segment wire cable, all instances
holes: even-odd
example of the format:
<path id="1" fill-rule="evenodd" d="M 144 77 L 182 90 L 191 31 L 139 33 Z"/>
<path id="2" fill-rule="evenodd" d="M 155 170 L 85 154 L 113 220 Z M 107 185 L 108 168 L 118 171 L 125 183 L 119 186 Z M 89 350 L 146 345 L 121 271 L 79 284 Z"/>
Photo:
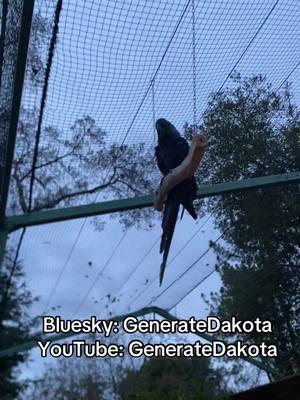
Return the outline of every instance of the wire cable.
<path id="1" fill-rule="evenodd" d="M 276 91 L 276 92 L 280 90 L 281 88 L 287 81 L 290 77 L 295 71 L 299 66 L 300 64 L 300 59 L 295 65 L 287 76 L 278 87 L 275 91 Z"/>
<path id="2" fill-rule="evenodd" d="M 169 42 L 158 67 L 156 71 L 154 76 L 156 77 L 159 70 L 167 53 L 174 38 L 185 13 L 189 5 L 190 1 L 188 1 L 184 10 L 177 24 Z M 137 110 L 137 114 L 132 118 L 134 118 L 132 123 L 129 129 L 125 135 L 125 139 L 124 137 L 123 142 L 124 143 L 129 132 L 141 108 L 141 107 Z M 72 245 L 71 255 L 78 241 L 79 237 L 82 232 L 82 229 L 79 234 L 78 238 L 76 238 L 77 242 L 73 247 Z M 248 46 L 248 48 L 246 48 L 245 52 L 247 51 L 249 47 L 255 39 L 254 37 L 252 41 Z M 67 259 L 67 264 L 71 256 L 70 254 Z M 277 4 L 279 0 L 278 0 L 273 7 L 274 9 Z M 256 35 L 259 33 L 257 30 Z M 263 24 L 266 22 L 264 20 Z M 262 28 L 260 26 L 259 30 Z M 65 269 L 66 267 L 67 266 L 63 267 Z M 266 17 L 268 18 L 270 15 Z M 242 54 L 243 58 L 244 54 Z M 235 65 L 233 69 L 236 67 Z M 146 96 L 143 101 L 144 102 Z M 148 95 L 148 91 L 147 94 L 145 95 Z M 62 272 L 61 277 L 63 274 Z M 273 11 L 272 9 L 271 12 Z M 239 59 L 238 62 L 240 61 Z M 149 87 L 150 88 L 151 84 Z"/>
<path id="3" fill-rule="evenodd" d="M 228 80 L 235 69 L 249 49 L 255 40 L 261 30 L 266 23 L 276 7 L 279 2 L 279 0 L 276 0 L 276 1 L 265 18 L 262 23 L 257 30 L 254 35 L 251 39 L 239 58 L 238 59 L 230 71 L 220 87 L 218 91 L 219 92 L 221 91 L 227 81 Z"/>
<path id="4" fill-rule="evenodd" d="M 155 100 L 155 80 L 153 80 L 152 83 L 152 105 L 153 123 L 153 141 L 155 144 L 156 138 L 156 117 Z"/>
<path id="5" fill-rule="evenodd" d="M 184 250 L 188 245 L 198 234 L 203 228 L 205 226 L 212 216 L 213 215 L 209 215 L 208 217 L 193 234 L 185 243 L 174 256 L 169 262 L 168 261 L 167 267 L 172 264 L 175 260 Z M 154 282 L 158 280 L 158 277 L 154 277 L 149 283 L 149 285 L 144 288 L 141 292 L 137 294 L 133 300 L 129 303 L 128 307 L 129 307 L 138 299 L 151 287 Z"/>
<path id="6" fill-rule="evenodd" d="M 127 229 L 123 234 L 111 253 L 104 265 L 101 269 L 92 283 L 81 301 L 77 307 L 74 313 L 75 316 L 79 311 L 87 299 L 90 293 L 93 289 L 105 270 L 109 264 L 111 260 L 116 253 L 119 247 L 128 233 Z"/>
<path id="7" fill-rule="evenodd" d="M 152 301 L 148 304 L 151 304 L 158 299 L 175 284 L 185 275 L 211 250 L 214 244 L 216 244 L 224 235 L 229 229 L 229 227 L 227 227 L 215 241 L 213 241 L 211 245 L 184 271 L 173 281 L 161 292 L 151 300 Z"/>
<path id="8" fill-rule="evenodd" d="M 188 0 L 180 17 L 177 23 L 169 41 L 157 68 L 156 69 L 154 74 L 151 79 L 146 91 L 141 101 L 127 130 L 123 139 L 122 144 L 123 145 L 135 121 L 147 97 L 152 86 L 152 82 L 154 82 L 163 62 L 168 51 L 170 47 L 178 29 L 189 6 L 191 0 Z"/>
<path id="9" fill-rule="evenodd" d="M 139 261 L 135 266 L 134 268 L 125 280 L 120 286 L 117 290 L 118 291 L 114 294 L 113 298 L 117 298 L 118 294 L 122 291 L 123 288 L 126 284 L 131 278 L 146 258 L 151 252 L 155 246 L 159 241 L 160 239 L 160 235 L 153 243 L 151 246 Z M 105 306 L 100 310 L 99 314 L 101 314 L 104 310 L 107 307 Z"/>
<path id="10" fill-rule="evenodd" d="M 113 297 L 117 297 L 118 293 L 122 292 L 121 291 L 134 274 L 142 264 L 143 262 L 151 252 L 156 245 L 159 241 L 160 240 L 160 236 L 158 236 L 150 247 L 147 251 L 135 266 L 131 272 L 118 290 L 115 296 Z"/>
<path id="11" fill-rule="evenodd" d="M 279 0 L 275 2 L 275 3 L 262 23 L 249 43 L 246 47 L 241 56 L 235 64 L 225 79 L 222 85 L 223 87 L 226 82 L 230 76 L 232 72 L 236 67 L 244 56 L 267 21 L 274 10 Z M 154 75 L 154 79 L 159 71 L 160 68 L 170 46 L 178 28 L 188 7 L 190 2 L 188 2 L 176 26 L 169 42 L 161 60 L 158 66 Z M 141 104 L 133 118 L 131 125 L 127 131 L 124 138 L 122 143 L 124 143 L 131 127 L 132 126 L 137 115 L 148 93 L 147 92 Z M 299 62 L 293 69 L 285 80 L 282 84 L 286 81 L 289 77 L 299 65 Z M 153 82 L 155 81 L 153 79 L 149 88 L 152 87 L 153 91 Z M 71 251 L 73 251 L 75 246 L 73 246 Z M 137 270 L 134 269 L 133 273 Z M 78 238 L 77 241 L 78 243 Z"/>
<path id="12" fill-rule="evenodd" d="M 178 29 L 183 18 L 188 8 L 189 4 L 191 0 L 189 0 L 186 5 L 177 23 L 162 57 L 158 66 L 156 70 L 145 94 L 140 104 L 135 113 L 131 123 L 125 134 L 123 139 L 121 145 L 123 145 L 136 118 L 148 94 L 151 87 L 153 87 L 153 92 L 154 90 L 154 82 L 157 74 L 169 49 Z M 52 300 L 52 298 L 57 287 L 62 277 L 63 273 L 74 250 L 81 234 L 85 223 L 86 219 L 85 219 L 82 226 L 81 226 L 78 234 L 72 247 L 70 252 L 67 257 L 67 259 L 62 268 L 62 272 L 59 275 L 58 279 L 55 284 L 54 290 L 50 291 L 50 296 Z M 47 307 L 49 306 L 51 300 L 50 300 L 48 299 L 46 303 Z M 153 107 L 153 113 L 155 110 Z M 154 108 L 154 102 L 153 105 Z M 153 94 L 154 97 L 154 92 Z"/>
<path id="13" fill-rule="evenodd" d="M 85 225 L 87 221 L 87 217 L 81 225 L 78 232 L 74 242 L 61 269 L 59 274 L 51 291 L 45 304 L 43 314 L 45 314 L 52 300 L 58 286 L 64 273 L 73 253 L 81 235 Z"/>
<path id="14" fill-rule="evenodd" d="M 197 83 L 196 62 L 196 42 L 195 21 L 195 0 L 192 0 L 192 68 L 193 74 L 192 72 L 193 88 L 193 125 L 194 133 L 196 129 L 197 117 Z"/>
<path id="15" fill-rule="evenodd" d="M 41 134 L 41 130 L 44 112 L 46 101 L 47 96 L 49 79 L 51 70 L 54 53 L 55 48 L 57 40 L 59 20 L 62 7 L 62 0 L 58 0 L 55 11 L 54 20 L 54 24 L 48 54 L 48 58 L 46 68 L 45 77 L 42 95 L 41 99 L 40 110 L 36 135 L 32 166 L 30 183 L 29 198 L 28 211 L 30 212 L 32 208 L 33 187 L 35 178 L 35 168 L 38 156 L 39 145 Z"/>
<path id="16" fill-rule="evenodd" d="M 150 247 L 139 261 L 131 272 L 125 280 L 117 290 L 118 291 L 114 294 L 113 298 L 117 298 L 118 295 L 122 290 L 137 270 L 141 265 L 146 258 L 151 252 L 160 239 L 160 234 L 155 240 Z M 196 236 L 209 220 L 212 216 L 213 215 L 209 215 L 209 216 L 186 242 L 180 249 L 167 265 L 167 266 L 171 264 L 187 246 Z M 156 279 L 155 277 L 150 283 L 150 286 L 148 286 L 134 298 L 128 307 L 147 290 Z M 100 310 L 99 314 L 101 314 L 104 310 L 107 307 L 105 306 Z"/>
<path id="17" fill-rule="evenodd" d="M 214 269 L 204 277 L 198 282 L 186 293 L 173 305 L 172 306 L 169 310 L 175 307 L 181 302 L 189 295 L 206 280 L 214 273 L 216 272 L 216 269 Z M 228 261 L 228 260 L 234 256 L 234 254 L 230 254 L 223 262 L 224 263 Z"/>

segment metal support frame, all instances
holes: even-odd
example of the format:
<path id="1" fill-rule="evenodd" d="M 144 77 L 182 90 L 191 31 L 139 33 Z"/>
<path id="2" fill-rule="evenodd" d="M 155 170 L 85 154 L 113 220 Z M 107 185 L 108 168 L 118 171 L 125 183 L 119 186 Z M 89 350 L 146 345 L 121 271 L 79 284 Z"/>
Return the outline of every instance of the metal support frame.
<path id="1" fill-rule="evenodd" d="M 8 139 L 6 153 L 6 157 L 2 180 L 0 183 L 0 196 L 1 194 L 0 203 L 0 272 L 4 254 L 6 241 L 7 239 L 7 229 L 4 227 L 5 213 L 7 202 L 12 164 L 13 160 L 15 143 L 16 139 L 18 124 L 22 93 L 26 66 L 26 62 L 29 43 L 32 18 L 34 6 L 34 0 L 24 0 L 23 5 L 19 41 L 15 72 L 14 87 L 10 119 Z"/>
<path id="2" fill-rule="evenodd" d="M 72 207 L 57 210 L 43 211 L 10 217 L 5 217 L 11 171 L 14 152 L 25 72 L 27 55 L 34 4 L 34 0 L 24 0 L 23 5 L 21 25 L 15 76 L 14 88 L 5 166 L 0 189 L 1 198 L 0 203 L 0 268 L 3 260 L 8 233 L 20 228 L 86 217 L 147 207 L 152 206 L 154 200 L 152 195 L 105 202 L 82 206 Z M 300 171 L 291 173 L 269 176 L 234 182 L 230 182 L 200 187 L 197 198 L 219 195 L 238 191 L 300 182 Z M 0 357 L 9 356 L 19 352 L 26 351 L 37 346 L 36 341 L 48 338 L 55 341 L 76 335 L 73 333 L 57 334 L 46 337 L 42 334 L 35 336 L 31 341 L 0 351 Z M 140 316 L 155 313 L 169 320 L 179 320 L 166 311 L 157 307 L 147 307 L 130 314 L 111 318 L 117 321 L 121 321 L 129 315 Z M 248 362 L 278 377 L 278 374 L 273 369 L 256 360 L 242 357 Z M 212 342 L 214 338 L 208 334 L 198 334 L 204 340 Z"/>
<path id="3" fill-rule="evenodd" d="M 37 341 L 51 340 L 51 342 L 55 342 L 79 335 L 77 334 L 79 333 L 70 332 L 66 333 L 49 335 L 45 335 L 42 333 L 37 334 L 29 341 L 6 349 L 0 350 L 0 357 L 6 357 L 11 356 L 17 353 L 27 351 L 38 346 Z M 159 307 L 153 306 L 151 307 L 145 307 L 134 312 L 118 316 L 111 317 L 110 320 L 119 322 L 123 321 L 126 317 L 132 316 L 139 317 L 154 313 L 159 315 L 164 318 L 168 320 L 175 321 L 180 321 L 180 319 Z M 267 365 L 253 358 L 241 356 L 240 358 L 265 371 L 271 373 L 274 377 L 280 378 L 280 374 Z M 211 343 L 217 339 L 212 335 L 204 333 L 193 333 L 197 336 Z"/>
<path id="4" fill-rule="evenodd" d="M 5 218 L 4 228 L 0 232 L 0 263 L 1 261 L 1 254 L 3 254 L 8 233 L 16 230 L 20 228 L 81 218 L 88 217 L 110 213 L 148 207 L 153 205 L 153 195 L 103 202 L 82 206 L 78 206 L 55 210 L 35 212 L 22 215 L 9 217 Z M 233 182 L 229 182 L 218 184 L 200 186 L 196 197 L 201 198 L 235 192 L 279 185 L 292 184 L 300 183 L 300 171 L 295 172 L 255 178 Z M 29 341 L 0 351 L 0 358 L 10 356 L 19 352 L 27 351 L 37 346 L 37 340 L 46 340 L 57 341 L 77 335 L 72 332 L 65 334 L 58 334 L 45 336 L 42 332 L 38 334 Z M 121 321 L 128 316 L 133 315 L 137 317 L 155 313 L 166 319 L 173 320 L 180 320 L 161 308 L 153 306 L 154 307 L 146 307 L 129 314 L 118 316 L 110 318 L 116 321 Z M 266 371 L 279 378 L 279 374 L 270 367 L 255 359 L 244 357 L 241 358 L 257 367 Z M 211 342 L 216 339 L 212 336 L 204 333 L 202 334 L 196 334 L 203 339 Z"/>
<path id="5" fill-rule="evenodd" d="M 24 79 L 28 47 L 29 43 L 32 18 L 34 5 L 34 0 L 24 0 L 23 5 L 21 25 L 17 58 L 14 85 L 14 92 L 13 96 L 8 141 L 6 159 L 1 190 L 0 217 L 0 221 L 4 218 L 7 201 L 9 186 L 12 165 L 17 131 L 21 101 Z"/>
<path id="6" fill-rule="evenodd" d="M 0 271 L 1 273 L 1 268 L 5 254 L 6 244 L 8 236 L 8 231 L 6 230 L 0 230 Z"/>
<path id="7" fill-rule="evenodd" d="M 149 207 L 153 205 L 153 195 L 116 200 L 66 208 L 54 210 L 33 212 L 26 214 L 9 217 L 6 218 L 4 226 L 10 232 L 14 231 L 20 228 L 33 226 L 81 218 L 89 217 L 111 213 L 124 211 L 141 208 Z M 234 192 L 252 189 L 268 187 L 278 185 L 290 184 L 300 182 L 300 171 L 295 172 L 255 178 L 233 182 L 229 182 L 217 184 L 200 186 L 197 195 L 198 198 L 202 198 Z"/>

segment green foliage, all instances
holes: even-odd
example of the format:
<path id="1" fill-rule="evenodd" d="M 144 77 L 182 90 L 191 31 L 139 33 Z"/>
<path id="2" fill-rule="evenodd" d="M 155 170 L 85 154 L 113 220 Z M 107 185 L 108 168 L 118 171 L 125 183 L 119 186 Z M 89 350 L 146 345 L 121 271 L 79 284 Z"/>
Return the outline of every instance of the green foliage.
<path id="1" fill-rule="evenodd" d="M 267 361 L 283 375 L 292 374 L 299 371 L 300 361 L 300 290 L 299 244 L 300 240 L 300 196 L 297 184 L 283 187 L 275 187 L 213 197 L 207 201 L 207 210 L 214 214 L 216 227 L 224 232 L 224 238 L 227 244 L 214 246 L 217 256 L 217 268 L 220 272 L 223 285 L 219 295 L 215 294 L 211 298 L 213 312 L 225 320 L 233 315 L 243 320 L 259 318 L 272 321 L 273 335 L 254 332 L 242 335 L 242 340 L 254 343 L 265 341 L 278 345 L 278 358 Z M 236 180 L 300 170 L 300 115 L 298 109 L 292 102 L 292 97 L 288 86 L 282 93 L 275 93 L 264 77 L 258 76 L 243 79 L 240 75 L 236 75 L 233 81 L 233 87 L 213 95 L 204 116 L 202 128 L 208 135 L 210 143 L 200 173 L 208 182 L 220 182 Z"/>
<path id="2" fill-rule="evenodd" d="M 210 368 L 208 359 L 192 358 L 152 358 L 145 361 L 140 370 L 128 370 L 126 376 L 121 382 L 119 386 L 120 396 L 122 400 L 140 400 L 157 399 L 167 400 L 194 399 L 205 400 L 217 398 L 216 396 L 222 392 L 222 380 L 220 374 L 216 371 L 214 371 Z"/>
<path id="3" fill-rule="evenodd" d="M 104 393 L 106 386 L 102 373 L 97 366 L 94 360 L 89 360 L 92 362 L 86 362 L 87 360 L 73 358 L 69 359 L 58 359 L 55 366 L 48 364 L 46 370 L 41 378 L 34 381 L 22 398 L 28 398 L 44 400 L 50 400 L 54 399 L 59 400 L 101 400 L 105 398 Z"/>
<path id="4" fill-rule="evenodd" d="M 10 256 L 12 252 L 10 249 L 7 253 L 0 276 L 0 291 L 1 295 L 0 312 L 0 342 L 1 350 L 29 340 L 30 334 L 30 329 L 34 326 L 34 322 L 29 317 L 27 312 L 28 308 L 34 301 L 24 282 L 24 275 L 22 271 L 21 264 L 17 263 L 12 280 L 10 278 L 13 261 Z M 19 392 L 23 387 L 17 378 L 17 366 L 27 360 L 29 354 L 23 353 L 19 353 L 12 356 L 0 358 L 0 398 L 4 400 L 15 398 Z M 3 304 L 4 296 L 8 289 L 9 283 L 9 290 L 5 305 Z"/>
<path id="5" fill-rule="evenodd" d="M 298 109 L 292 103 L 292 96 L 287 86 L 283 93 L 275 93 L 262 75 L 243 79 L 239 74 L 233 80 L 234 87 L 212 95 L 206 111 L 203 116 L 203 123 L 201 128 L 209 136 L 209 150 L 200 169 L 201 177 L 205 174 L 206 179 L 212 182 L 222 182 L 228 180 L 234 180 L 252 178 L 258 176 L 287 172 L 295 170 L 299 167 L 300 160 L 299 125 L 300 118 Z"/>

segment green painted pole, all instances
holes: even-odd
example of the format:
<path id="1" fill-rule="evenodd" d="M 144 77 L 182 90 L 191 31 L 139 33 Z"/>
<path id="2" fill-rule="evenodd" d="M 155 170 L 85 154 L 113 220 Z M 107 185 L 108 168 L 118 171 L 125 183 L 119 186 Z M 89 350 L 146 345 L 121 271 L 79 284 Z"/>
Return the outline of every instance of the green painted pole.
<path id="1" fill-rule="evenodd" d="M 1 228 L 0 233 L 0 272 L 1 274 L 3 262 L 5 254 L 6 244 L 8 236 L 8 232 L 6 230 L 2 230 Z"/>
<path id="2" fill-rule="evenodd" d="M 81 218 L 89 217 L 106 214 L 153 206 L 153 195 L 116 200 L 66 208 L 54 210 L 33 212 L 26 214 L 5 218 L 5 228 L 11 232 L 20 228 Z M 200 186 L 197 197 L 201 198 L 239 191 L 268 187 L 278 185 L 292 184 L 300 182 L 300 171 L 289 173 L 255 178 L 233 182 L 228 182 L 217 184 Z"/>
<path id="3" fill-rule="evenodd" d="M 27 351 L 38 346 L 36 341 L 42 341 L 51 340 L 51 342 L 54 342 L 76 336 L 78 333 L 69 332 L 61 334 L 45 335 L 42 333 L 38 334 L 29 341 L 6 349 L 0 350 L 0 357 L 8 357 L 21 352 Z M 134 312 L 118 316 L 112 317 L 109 319 L 111 320 L 119 322 L 123 321 L 126 317 L 133 316 L 138 317 L 143 316 L 154 313 L 161 316 L 167 320 L 180 321 L 180 319 L 171 314 L 167 311 L 160 308 L 160 307 L 153 306 L 151 307 L 145 307 Z M 273 376 L 280 377 L 279 374 L 267 365 L 257 360 L 250 357 L 239 357 L 244 360 L 259 368 L 272 374 Z M 207 341 L 212 342 L 216 340 L 213 336 L 205 333 L 195 333 L 195 335 Z"/>
<path id="4" fill-rule="evenodd" d="M 20 108 L 25 72 L 28 47 L 29 43 L 32 18 L 34 5 L 34 0 L 24 0 L 23 4 L 21 24 L 18 50 L 15 73 L 14 88 L 10 120 L 8 139 L 6 154 L 5 165 L 3 169 L 2 180 L 0 183 L 0 225 L 3 224 L 7 202 L 10 178 L 17 132 Z"/>

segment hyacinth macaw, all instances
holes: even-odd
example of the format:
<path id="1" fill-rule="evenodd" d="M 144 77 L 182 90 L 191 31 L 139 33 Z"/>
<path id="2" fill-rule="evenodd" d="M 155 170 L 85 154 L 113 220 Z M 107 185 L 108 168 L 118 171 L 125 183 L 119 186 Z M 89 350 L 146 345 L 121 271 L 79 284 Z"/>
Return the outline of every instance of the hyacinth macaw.
<path id="1" fill-rule="evenodd" d="M 163 253 L 163 260 L 160 269 L 160 286 L 163 278 L 171 243 L 179 211 L 180 205 L 196 220 L 197 216 L 193 205 L 193 201 L 196 197 L 197 189 L 197 185 L 194 177 L 186 179 L 169 191 L 164 207 L 162 225 L 163 231 L 160 246 L 160 253 Z M 161 172 L 164 176 L 168 175 L 172 170 L 181 164 L 188 154 L 189 146 L 185 138 L 181 137 L 178 131 L 170 122 L 162 118 L 156 121 L 156 128 L 158 136 L 158 143 L 155 149 L 155 154 L 158 166 Z"/>

